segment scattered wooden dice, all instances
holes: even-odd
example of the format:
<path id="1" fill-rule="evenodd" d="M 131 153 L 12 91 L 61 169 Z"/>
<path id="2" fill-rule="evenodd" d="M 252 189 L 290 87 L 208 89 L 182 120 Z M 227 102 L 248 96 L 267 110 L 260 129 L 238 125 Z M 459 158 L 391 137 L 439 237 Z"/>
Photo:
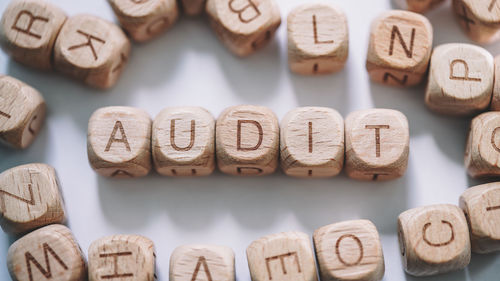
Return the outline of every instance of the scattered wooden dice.
<path id="1" fill-rule="evenodd" d="M 465 153 L 465 165 L 470 176 L 477 178 L 478 177 L 500 176 L 500 168 L 499 164 L 500 154 L 500 112 L 486 112 L 474 118 L 471 123 L 467 139 L 467 143 Z"/>
<path id="2" fill-rule="evenodd" d="M 185 245 L 176 248 L 172 254 L 170 260 L 170 268 L 169 281 L 181 281 L 204 280 L 210 281 L 214 280 L 221 281 L 235 281 L 235 259 L 233 250 L 231 248 L 223 246 L 201 245 Z"/>
<path id="3" fill-rule="evenodd" d="M 46 105 L 42 96 L 38 91 L 24 83 L 12 77 L 0 75 L 0 140 L 16 148 L 26 148 L 33 142 L 45 120 L 46 109 Z"/>
<path id="4" fill-rule="evenodd" d="M 52 68 L 52 52 L 56 38 L 62 26 L 66 20 L 66 14 L 59 8 L 47 2 L 40 0 L 18 0 L 11 2 L 4 12 L 0 24 L 0 42 L 6 53 L 10 54 L 13 59 L 23 64 L 33 67 L 46 70 Z"/>
<path id="5" fill-rule="evenodd" d="M 50 225 L 32 232 L 19 239 L 11 245 L 8 252 L 7 263 L 10 274 L 14 281 L 20 281 L 24 280 L 29 281 L 47 280 L 60 281 L 83 281 L 87 280 L 87 269 L 85 259 L 81 250 L 69 229 L 62 225 Z"/>
<path id="6" fill-rule="evenodd" d="M 265 236 L 251 243 L 247 250 L 248 263 L 252 280 L 255 281 L 266 281 L 270 280 L 277 281 L 286 281 L 290 280 L 299 281 L 317 281 L 317 273 L 315 259 L 308 234 L 297 232 L 288 232 Z"/>
<path id="7" fill-rule="evenodd" d="M 461 27 L 468 36 L 473 40 L 480 43 L 490 43 L 499 39 L 500 37 L 500 4 L 495 0 L 453 0 L 453 9 Z"/>
<path id="8" fill-rule="evenodd" d="M 444 44 L 435 48 L 432 55 L 428 82 L 426 90 L 425 99 L 426 105 L 434 111 L 441 113 L 455 115 L 468 115 L 479 112 L 489 107 L 492 95 L 494 74 L 494 60 L 492 55 L 486 50 L 477 46 L 466 44 Z"/>
<path id="9" fill-rule="evenodd" d="M 334 176 L 340 173 L 343 167 L 344 157 L 344 122 L 342 116 L 336 111 L 330 108 L 318 107 L 301 107 L 288 112 L 281 122 L 280 135 L 280 150 L 281 166 L 283 170 L 287 175 L 299 177 L 323 177 Z"/>
<path id="10" fill-rule="evenodd" d="M 99 109 L 93 113 L 90 119 L 88 129 L 88 153 L 89 161 L 93 169 L 99 174 L 104 176 L 121 178 L 134 177 L 139 177 L 147 175 L 151 169 L 151 126 L 152 122 L 148 114 L 142 110 L 129 107 L 106 107 Z"/>
<path id="11" fill-rule="evenodd" d="M 176 21 L 178 17 L 178 6 L 176 0 L 108 0 L 121 25 L 134 40 L 140 42 L 151 40 L 161 34 L 173 25 Z"/>
<path id="12" fill-rule="evenodd" d="M 54 51 L 54 58 L 55 68 L 59 71 L 79 80 L 91 86 L 104 89 L 112 87 L 117 81 L 128 60 L 131 47 L 129 40 L 120 28 L 114 24 L 94 16 L 86 15 L 78 15 L 69 18 L 63 26 L 56 40 Z"/>
<path id="13" fill-rule="evenodd" d="M 89 249 L 89 281 L 123 280 L 152 281 L 156 280 L 155 265 L 156 256 L 153 242 L 147 238 L 135 235 L 115 235 L 102 238 L 92 243 Z"/>
<path id="14" fill-rule="evenodd" d="M 466 219 L 461 209 L 453 205 L 434 205 L 407 210 L 400 215 L 398 221 L 399 240 L 402 258 L 404 267 L 407 273 L 416 276 L 424 276 L 447 272 L 464 268 L 469 264 L 471 256 L 471 252 L 468 227 Z"/>
<path id="15" fill-rule="evenodd" d="M 341 70 L 344 66 L 348 56 L 349 42 L 347 19 L 344 13 L 339 7 L 329 4 L 305 4 L 294 9 L 288 16 L 288 59 L 291 70 L 300 74 L 322 74 L 335 72 Z"/>
<path id="16" fill-rule="evenodd" d="M 167 108 L 160 112 L 153 122 L 152 139 L 152 149 L 154 165 L 156 170 L 159 174 L 171 176 L 199 176 L 208 175 L 212 173 L 215 167 L 215 122 L 213 117 L 207 110 L 197 107 L 179 107 L 175 108 Z"/>
<path id="17" fill-rule="evenodd" d="M 366 67 L 370 76 L 373 81 L 389 85 L 404 86 L 412 86 L 420 83 L 425 76 L 432 50 L 433 34 L 433 30 L 431 25 L 427 18 L 419 14 L 406 11 L 393 10 L 385 12 L 372 22 Z"/>
<path id="18" fill-rule="evenodd" d="M 279 125 L 276 117 L 270 109 L 264 107 L 258 106 L 243 105 L 230 107 L 223 111 L 217 120 L 216 125 L 216 151 L 217 165 L 222 172 L 235 175 L 242 175 L 246 176 L 255 175 L 263 175 L 273 173 L 276 169 L 278 164 L 279 150 Z"/>
<path id="19" fill-rule="evenodd" d="M 228 0 L 207 0 L 206 6 L 206 10 L 212 26 L 217 35 L 230 51 L 240 56 L 246 56 L 253 53 L 267 44 L 273 37 L 275 32 L 281 23 L 281 17 L 279 8 L 274 0 L 266 0 L 256 1 L 246 0 L 242 1 Z"/>
<path id="20" fill-rule="evenodd" d="M 402 9 L 418 13 L 425 13 L 439 6 L 446 1 L 444 0 L 395 0 L 396 4 Z"/>
<path id="21" fill-rule="evenodd" d="M 500 183 L 496 182 L 477 186 L 468 189 L 460 196 L 460 206 L 463 210 L 468 220 L 471 240 L 471 244 L 472 252 L 479 253 L 488 253 L 496 251 L 500 251 L 500 218 L 499 214 L 500 210 Z"/>
<path id="22" fill-rule="evenodd" d="M 372 109 L 368 110 L 357 111 L 349 114 L 345 121 L 346 162 L 345 164 L 347 175 L 352 178 L 363 180 L 387 180 L 400 177 L 405 173 L 407 166 L 409 154 L 409 131 L 408 122 L 405 116 L 399 111 L 386 109 Z"/>
<path id="23" fill-rule="evenodd" d="M 378 232 L 374 224 L 367 220 L 357 220 L 353 221 L 346 221 L 333 224 L 319 228 L 314 233 L 314 242 L 319 268 L 321 281 L 352 280 L 378 281 L 383 278 L 385 270 L 384 260 L 382 248 Z"/>
<path id="24" fill-rule="evenodd" d="M 57 176 L 53 168 L 45 164 L 28 164 L 9 169 L 0 174 L 0 225 L 5 232 L 16 234 L 22 233 L 50 224 L 65 222 L 65 214 L 62 197 L 59 189 Z"/>

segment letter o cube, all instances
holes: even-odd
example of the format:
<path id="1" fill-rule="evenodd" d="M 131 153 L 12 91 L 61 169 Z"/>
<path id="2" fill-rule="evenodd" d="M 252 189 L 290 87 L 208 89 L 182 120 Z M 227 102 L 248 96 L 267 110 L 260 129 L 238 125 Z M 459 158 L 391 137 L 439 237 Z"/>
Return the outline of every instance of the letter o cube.
<path id="1" fill-rule="evenodd" d="M 216 147 L 217 165 L 222 172 L 235 175 L 263 175 L 273 173 L 276 169 L 278 164 L 279 148 L 279 126 L 277 118 L 271 110 L 265 107 L 248 105 L 230 107 L 223 111 L 217 120 L 216 125 Z"/>

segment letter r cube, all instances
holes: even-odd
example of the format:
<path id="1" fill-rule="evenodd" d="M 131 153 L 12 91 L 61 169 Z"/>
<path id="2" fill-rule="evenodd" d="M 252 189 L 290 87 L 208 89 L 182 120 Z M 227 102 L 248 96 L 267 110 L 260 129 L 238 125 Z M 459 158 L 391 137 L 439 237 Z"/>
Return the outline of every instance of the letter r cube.
<path id="1" fill-rule="evenodd" d="M 243 105 L 228 108 L 220 115 L 216 123 L 216 147 L 217 163 L 220 170 L 225 173 L 237 175 L 263 175 L 272 173 L 277 169 L 279 150 L 279 128 L 278 121 L 274 113 L 270 109 L 259 106 Z"/>

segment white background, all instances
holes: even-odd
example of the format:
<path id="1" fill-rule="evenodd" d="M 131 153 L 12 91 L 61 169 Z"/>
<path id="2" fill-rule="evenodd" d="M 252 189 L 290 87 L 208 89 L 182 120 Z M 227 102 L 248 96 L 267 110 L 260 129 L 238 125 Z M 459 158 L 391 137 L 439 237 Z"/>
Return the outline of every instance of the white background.
<path id="1" fill-rule="evenodd" d="M 145 235 L 156 243 L 159 280 L 167 280 L 169 256 L 175 247 L 187 243 L 210 243 L 231 246 L 236 254 L 237 280 L 250 280 L 245 250 L 252 241 L 264 235 L 285 231 L 296 230 L 312 234 L 316 228 L 338 221 L 361 218 L 370 219 L 376 224 L 382 239 L 386 265 L 385 280 L 499 280 L 500 254 L 474 255 L 468 269 L 430 278 L 414 278 L 404 274 L 399 255 L 396 227 L 397 216 L 404 210 L 423 205 L 443 203 L 457 204 L 459 196 L 466 188 L 479 183 L 467 177 L 463 162 L 466 131 L 470 120 L 438 116 L 428 111 L 423 103 L 424 87 L 401 89 L 376 85 L 369 81 L 364 65 L 371 21 L 382 11 L 392 8 L 389 0 L 342 0 L 334 1 L 343 7 L 348 17 L 350 34 L 350 55 L 345 69 L 337 74 L 320 77 L 301 77 L 290 73 L 287 64 L 286 33 L 286 16 L 291 9 L 308 0 L 278 0 L 282 13 L 283 21 L 276 38 L 269 46 L 249 58 L 241 59 L 230 54 L 216 38 L 204 19 L 183 18 L 168 32 L 153 42 L 134 46 L 130 62 L 117 86 L 110 91 L 102 92 L 88 88 L 55 73 L 42 73 L 17 64 L 0 51 L 0 71 L 20 79 L 40 90 L 47 101 L 49 114 L 41 134 L 29 149 L 20 152 L 0 147 L 0 171 L 25 163 L 38 162 L 48 163 L 57 169 L 64 194 L 69 218 L 69 224 L 85 253 L 91 242 L 105 235 L 128 233 Z M 133 180 L 112 180 L 96 176 L 87 162 L 86 144 L 87 122 L 92 112 L 102 106 L 125 105 L 143 108 L 154 117 L 163 107 L 188 105 L 205 107 L 216 117 L 224 108 L 238 104 L 257 104 L 269 107 L 281 118 L 294 107 L 316 105 L 336 108 L 344 117 L 351 111 L 373 107 L 398 109 L 407 115 L 410 123 L 411 151 L 408 171 L 402 179 L 385 183 L 359 182 L 348 178 L 343 174 L 333 179 L 303 180 L 286 177 L 281 173 L 259 178 L 239 178 L 218 173 L 204 178 L 177 179 L 158 176 L 154 173 L 144 178 Z M 470 42 L 460 30 L 449 6 L 445 6 L 428 14 L 434 28 L 435 45 L 450 42 Z M 111 10 L 105 0 L 87 0 L 83 1 L 51 0 L 70 14 L 91 13 L 115 21 Z M 0 233 L 0 280 L 10 280 L 5 264 L 7 249 L 14 239 Z M 500 50 L 498 44 L 487 47 L 494 55 Z M 0 0 L 0 13 L 10 1 Z"/>

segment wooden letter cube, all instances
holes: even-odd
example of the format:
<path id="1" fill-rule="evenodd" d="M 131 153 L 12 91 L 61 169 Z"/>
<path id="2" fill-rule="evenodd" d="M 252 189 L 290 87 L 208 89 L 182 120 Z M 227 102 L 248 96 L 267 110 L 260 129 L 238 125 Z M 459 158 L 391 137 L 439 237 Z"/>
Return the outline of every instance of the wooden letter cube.
<path id="1" fill-rule="evenodd" d="M 322 227 L 316 230 L 313 237 L 319 268 L 321 281 L 353 280 L 374 281 L 378 281 L 382 279 L 385 271 L 384 258 L 381 244 L 378 232 L 375 226 L 371 221 L 365 220 L 354 220 L 341 222 Z"/>
<path id="2" fill-rule="evenodd" d="M 479 112 L 488 108 L 492 97 L 494 73 L 494 60 L 491 54 L 486 50 L 477 46 L 466 44 L 444 44 L 435 48 L 432 55 L 428 82 L 425 97 L 426 105 L 431 109 L 436 112 L 453 115 L 470 115 Z"/>
<path id="3" fill-rule="evenodd" d="M 59 71 L 79 80 L 91 86 L 99 88 L 111 88 L 117 81 L 128 60 L 131 47 L 129 40 L 120 28 L 114 24 L 94 16 L 86 15 L 78 15 L 69 18 L 63 26 L 57 38 L 55 45 L 54 54 L 55 68 Z"/>
<path id="4" fill-rule="evenodd" d="M 291 281 L 317 281 L 317 273 L 315 259 L 308 234 L 297 232 L 288 232 L 265 236 L 253 242 L 247 249 L 247 257 L 252 281 Z"/>
<path id="5" fill-rule="evenodd" d="M 38 91 L 24 83 L 12 77 L 0 75 L 0 140 L 16 148 L 26 148 L 33 142 L 45 120 L 46 109 L 46 105 L 42 96 Z"/>
<path id="6" fill-rule="evenodd" d="M 14 281 L 38 281 L 42 280 L 61 281 L 83 281 L 87 280 L 87 269 L 85 259 L 81 250 L 70 230 L 65 226 L 56 224 L 45 227 L 29 233 L 12 244 L 8 250 L 7 263 L 10 274 Z"/>
<path id="7" fill-rule="evenodd" d="M 220 170 L 225 173 L 236 175 L 263 175 L 272 173 L 277 169 L 279 150 L 279 126 L 277 118 L 270 109 L 259 106 L 244 105 L 240 106 L 235 106 L 225 109 L 216 121 L 216 147 L 217 163 Z"/>
<path id="8" fill-rule="evenodd" d="M 342 116 L 336 111 L 330 108 L 318 107 L 303 107 L 292 110 L 286 114 L 281 123 L 280 134 L 281 166 L 283 170 L 287 175 L 299 177 L 326 177 L 338 175 L 342 169 L 344 160 L 344 122 Z"/>
<path id="9" fill-rule="evenodd" d="M 455 205 L 434 205 L 407 210 L 400 215 L 398 221 L 399 240 L 402 258 L 404 267 L 407 273 L 416 276 L 425 276 L 448 272 L 465 268 L 469 264 L 471 256 L 471 252 L 468 227 L 463 211 Z"/>
<path id="10" fill-rule="evenodd" d="M 400 111 L 385 109 L 372 109 L 353 112 L 347 116 L 345 123 L 346 147 L 346 172 L 349 177 L 362 180 L 387 180 L 400 177 L 405 173 L 407 166 L 409 154 L 409 128 L 407 119 Z"/>
<path id="11" fill-rule="evenodd" d="M 167 108 L 160 112 L 153 122 L 152 140 L 153 158 L 156 171 L 160 174 L 170 176 L 202 176 L 211 174 L 215 167 L 215 122 L 214 118 L 207 110 L 197 107 L 177 107 L 173 108 Z"/>
<path id="12" fill-rule="evenodd" d="M 240 56 L 246 56 L 253 53 L 267 44 L 273 37 L 275 32 L 281 23 L 281 17 L 279 8 L 274 0 L 262 0 L 258 1 L 252 0 L 207 0 L 206 9 L 208 15 L 212 26 L 220 40 L 234 53 Z"/>
<path id="13" fill-rule="evenodd" d="M 294 9 L 288 16 L 288 59 L 291 70 L 299 74 L 323 74 L 335 72 L 341 70 L 344 66 L 348 56 L 349 42 L 347 19 L 344 13 L 339 7 L 329 4 L 305 4 Z"/>
<path id="14" fill-rule="evenodd" d="M 476 253 L 488 253 L 500 250 L 500 182 L 478 185 L 468 189 L 460 196 L 460 206 L 463 210 L 468 220 L 471 239 L 471 243 L 472 251 Z"/>
<path id="15" fill-rule="evenodd" d="M 430 10 L 435 8 L 445 2 L 445 0 L 395 0 L 396 4 L 402 9 L 418 13 L 425 13 Z"/>
<path id="16" fill-rule="evenodd" d="M 432 49 L 433 35 L 433 30 L 431 25 L 427 18 L 419 14 L 406 11 L 393 10 L 385 12 L 372 23 L 366 66 L 370 76 L 373 81 L 389 85 L 402 86 L 412 86 L 420 83 L 423 79 L 426 73 Z"/>
<path id="17" fill-rule="evenodd" d="M 202 15 L 205 10 L 206 0 L 180 0 L 180 2 L 182 6 L 184 14 L 188 15 L 189 16 L 197 16 Z"/>
<path id="18" fill-rule="evenodd" d="M 103 176 L 122 178 L 135 177 L 139 177 L 147 175 L 151 169 L 151 130 L 152 122 L 148 114 L 144 111 L 139 109 L 128 107 L 105 107 L 94 112 L 89 121 L 88 134 L 88 145 L 87 143 L 89 161 L 93 169 L 98 173 Z"/>
<path id="19" fill-rule="evenodd" d="M 4 171 L 0 176 L 0 223 L 3 230 L 9 233 L 17 234 L 29 231 L 50 224 L 65 222 L 65 214 L 62 197 L 60 193 L 57 176 L 55 170 L 50 166 L 43 164 L 27 164 Z"/>
<path id="20" fill-rule="evenodd" d="M 125 280 L 144 281 L 152 281 L 156 280 L 155 267 L 155 262 L 156 256 L 153 242 L 147 238 L 135 235 L 115 235 L 102 238 L 93 242 L 89 248 L 89 281 Z"/>
<path id="21" fill-rule="evenodd" d="M 470 176 L 475 178 L 482 177 L 500 176 L 500 112 L 486 112 L 474 118 L 471 123 L 468 135 L 465 156 L 465 165 Z"/>
<path id="22" fill-rule="evenodd" d="M 176 248 L 172 254 L 170 261 L 170 270 L 169 281 L 182 281 L 203 280 L 210 281 L 214 280 L 221 281 L 235 281 L 235 260 L 234 253 L 231 248 L 222 246 L 200 245 L 185 245 Z"/>
<path id="23" fill-rule="evenodd" d="M 134 40 L 139 42 L 143 42 L 154 38 L 161 34 L 173 25 L 176 21 L 178 17 L 178 8 L 176 0 L 108 0 L 121 25 Z"/>
<path id="24" fill-rule="evenodd" d="M 499 39 L 500 21 L 500 4 L 495 0 L 453 0 L 453 7 L 456 17 L 465 33 L 473 40 L 480 43 L 490 43 Z"/>
<path id="25" fill-rule="evenodd" d="M 23 64 L 41 69 L 47 70 L 52 68 L 52 54 L 56 38 L 62 26 L 66 20 L 66 16 L 64 12 L 56 6 L 42 0 L 16 0 L 11 2 L 4 12 L 0 24 L 0 42 L 5 52 L 11 55 L 13 59 Z"/>

